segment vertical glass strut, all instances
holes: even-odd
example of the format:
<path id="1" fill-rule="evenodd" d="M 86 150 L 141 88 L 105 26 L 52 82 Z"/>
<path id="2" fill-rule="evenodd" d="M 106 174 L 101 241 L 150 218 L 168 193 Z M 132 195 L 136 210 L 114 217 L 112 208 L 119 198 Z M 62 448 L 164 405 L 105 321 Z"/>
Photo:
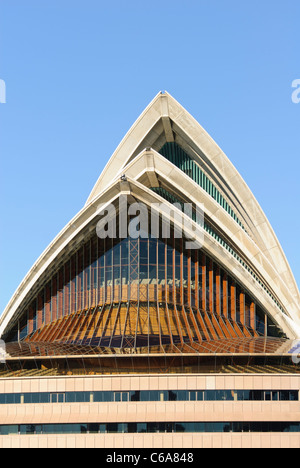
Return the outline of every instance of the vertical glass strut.
<path id="1" fill-rule="evenodd" d="M 179 345 L 187 350 L 192 343 L 195 350 L 202 342 L 245 337 L 271 336 L 279 337 L 278 330 L 262 309 L 234 278 L 203 250 L 187 251 L 183 239 L 160 240 L 151 238 L 145 239 L 98 239 L 95 234 L 65 262 L 30 303 L 19 322 L 17 336 L 13 330 L 8 341 L 22 340 L 29 341 L 54 341 L 61 340 L 74 343 L 90 343 L 94 345 L 113 347 L 146 348 L 150 350 L 151 346 Z"/>

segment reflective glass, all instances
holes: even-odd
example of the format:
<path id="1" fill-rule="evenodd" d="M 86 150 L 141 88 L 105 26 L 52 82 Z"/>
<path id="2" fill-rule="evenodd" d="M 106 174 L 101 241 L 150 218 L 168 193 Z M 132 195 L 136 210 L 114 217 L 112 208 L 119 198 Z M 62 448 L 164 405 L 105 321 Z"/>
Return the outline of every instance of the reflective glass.
<path id="1" fill-rule="evenodd" d="M 272 397 L 271 399 L 271 391 L 265 391 L 265 401 L 271 401 Z"/>
<path id="2" fill-rule="evenodd" d="M 134 392 L 130 392 L 130 399 L 132 402 L 135 401 L 140 401 L 140 391 L 136 391 Z"/>
<path id="3" fill-rule="evenodd" d="M 298 401 L 299 399 L 299 392 L 297 391 L 290 391 L 290 401 Z"/>

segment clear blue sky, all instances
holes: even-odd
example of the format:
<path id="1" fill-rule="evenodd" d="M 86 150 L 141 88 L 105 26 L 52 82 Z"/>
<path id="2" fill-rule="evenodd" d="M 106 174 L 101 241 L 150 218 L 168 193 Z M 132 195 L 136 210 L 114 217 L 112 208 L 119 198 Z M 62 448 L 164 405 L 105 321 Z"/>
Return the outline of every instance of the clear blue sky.
<path id="1" fill-rule="evenodd" d="M 283 247 L 299 286 L 300 282 L 300 263 L 299 242 L 300 106 L 292 103 L 292 81 L 300 78 L 300 0 L 152 0 L 148 2 L 133 0 L 0 0 L 0 78 L 6 81 L 8 102 L 0 105 L 0 314 L 29 269 L 54 237 L 82 207 L 105 164 L 127 131 L 142 111 L 160 90 L 167 90 L 198 120 L 222 148 L 245 179 L 267 215 Z"/>

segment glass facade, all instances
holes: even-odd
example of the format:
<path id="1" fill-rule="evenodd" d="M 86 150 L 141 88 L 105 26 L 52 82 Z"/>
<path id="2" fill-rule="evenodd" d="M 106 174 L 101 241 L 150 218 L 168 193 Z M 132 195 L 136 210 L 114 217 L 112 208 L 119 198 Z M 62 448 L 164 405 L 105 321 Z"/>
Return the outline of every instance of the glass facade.
<path id="1" fill-rule="evenodd" d="M 293 390 L 178 390 L 156 390 L 152 391 L 129 391 L 115 392 L 111 391 L 85 392 L 66 392 L 30 393 L 0 394 L 0 404 L 31 404 L 54 403 L 97 403 L 120 402 L 144 402 L 195 401 L 274 401 L 299 401 L 299 391 Z"/>
<path id="2" fill-rule="evenodd" d="M 244 226 L 235 212 L 225 198 L 210 179 L 195 161 L 175 142 L 171 142 L 165 144 L 158 152 L 175 165 L 187 175 L 210 195 L 218 204 L 224 208 L 231 217 L 245 230 Z"/>
<path id="3" fill-rule="evenodd" d="M 21 435 L 46 434 L 108 434 L 119 433 L 123 434 L 132 433 L 224 433 L 228 432 L 235 433 L 253 432 L 260 433 L 273 433 L 300 432 L 300 422 L 268 422 L 264 421 L 254 422 L 246 422 L 164 422 L 130 423 L 95 423 L 61 424 L 38 424 L 4 425 L 0 425 L 0 435 L 10 435 L 17 434 Z"/>
<path id="4" fill-rule="evenodd" d="M 69 323 L 70 329 L 78 331 L 76 339 L 72 336 L 72 342 L 94 337 L 96 321 L 99 327 L 97 336 L 104 339 L 102 345 L 110 347 L 125 345 L 122 336 L 147 336 L 153 346 L 160 344 L 173 332 L 175 342 L 225 339 L 236 337 L 253 337 L 261 335 L 278 336 L 278 330 L 251 296 L 230 274 L 202 250 L 185 250 L 183 239 L 172 238 L 164 241 L 152 238 L 126 239 L 99 239 L 95 234 L 65 262 L 46 284 L 24 312 L 20 320 L 6 338 L 7 342 L 20 340 L 35 341 L 58 341 L 64 330 L 61 326 L 46 336 L 42 333 L 37 337 L 36 333 L 51 323 L 58 323 L 65 317 L 70 317 Z M 84 314 L 93 317 L 94 334 L 90 328 L 88 335 L 81 333 L 85 329 L 74 326 L 77 318 L 83 321 Z M 145 338 L 138 338 L 140 344 L 135 340 L 135 346 L 145 346 Z M 114 336 L 120 337 L 114 343 Z M 126 319 L 131 318 L 131 325 Z"/>

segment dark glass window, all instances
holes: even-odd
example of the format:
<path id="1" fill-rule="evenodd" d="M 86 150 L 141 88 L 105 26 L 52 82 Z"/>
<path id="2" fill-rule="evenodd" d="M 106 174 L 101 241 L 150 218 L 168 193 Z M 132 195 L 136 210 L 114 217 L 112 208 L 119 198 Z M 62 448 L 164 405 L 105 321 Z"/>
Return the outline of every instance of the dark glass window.
<path id="1" fill-rule="evenodd" d="M 290 399 L 290 392 L 288 391 L 280 391 L 280 400 L 283 401 L 289 401 Z"/>
<path id="2" fill-rule="evenodd" d="M 272 396 L 271 391 L 265 391 L 265 401 L 271 401 L 272 399 L 271 394 Z"/>
<path id="3" fill-rule="evenodd" d="M 264 400 L 264 396 L 263 391 L 254 390 L 252 391 L 251 391 L 250 395 L 250 399 L 253 401 L 262 401 Z"/>
<path id="4" fill-rule="evenodd" d="M 138 433 L 138 424 L 136 423 L 128 423 L 128 433 Z"/>
<path id="5" fill-rule="evenodd" d="M 117 423 L 109 423 L 106 425 L 107 433 L 116 433 L 120 432 L 119 429 L 120 429 L 119 426 L 121 426 Z"/>
<path id="6" fill-rule="evenodd" d="M 177 393 L 172 391 L 169 391 L 169 401 L 177 401 Z"/>
<path id="7" fill-rule="evenodd" d="M 99 433 L 100 431 L 100 424 L 91 423 L 88 425 L 88 429 L 89 433 Z"/>
<path id="8" fill-rule="evenodd" d="M 20 434 L 35 434 L 36 432 L 36 426 L 34 425 L 20 425 L 20 426 L 19 430 Z M 40 425 L 39 428 L 41 427 Z M 40 434 L 40 431 L 39 432 Z"/>
<path id="9" fill-rule="evenodd" d="M 147 423 L 138 423 L 137 426 L 137 432 L 140 433 L 147 433 Z"/>
<path id="10" fill-rule="evenodd" d="M 130 392 L 130 399 L 133 403 L 134 402 L 140 401 L 140 391 L 136 391 L 134 392 Z"/>
<path id="11" fill-rule="evenodd" d="M 204 392 L 204 400 L 207 401 L 216 401 L 216 392 L 213 390 L 209 390 Z"/>
<path id="12" fill-rule="evenodd" d="M 19 430 L 19 426 L 17 425 L 0 425 L 0 434 L 3 435 L 18 434 Z"/>
<path id="13" fill-rule="evenodd" d="M 298 401 L 299 399 L 299 392 L 297 391 L 290 391 L 290 401 Z"/>
<path id="14" fill-rule="evenodd" d="M 7 394 L 6 397 L 6 404 L 14 404 L 15 402 L 15 395 L 13 394 Z"/>

